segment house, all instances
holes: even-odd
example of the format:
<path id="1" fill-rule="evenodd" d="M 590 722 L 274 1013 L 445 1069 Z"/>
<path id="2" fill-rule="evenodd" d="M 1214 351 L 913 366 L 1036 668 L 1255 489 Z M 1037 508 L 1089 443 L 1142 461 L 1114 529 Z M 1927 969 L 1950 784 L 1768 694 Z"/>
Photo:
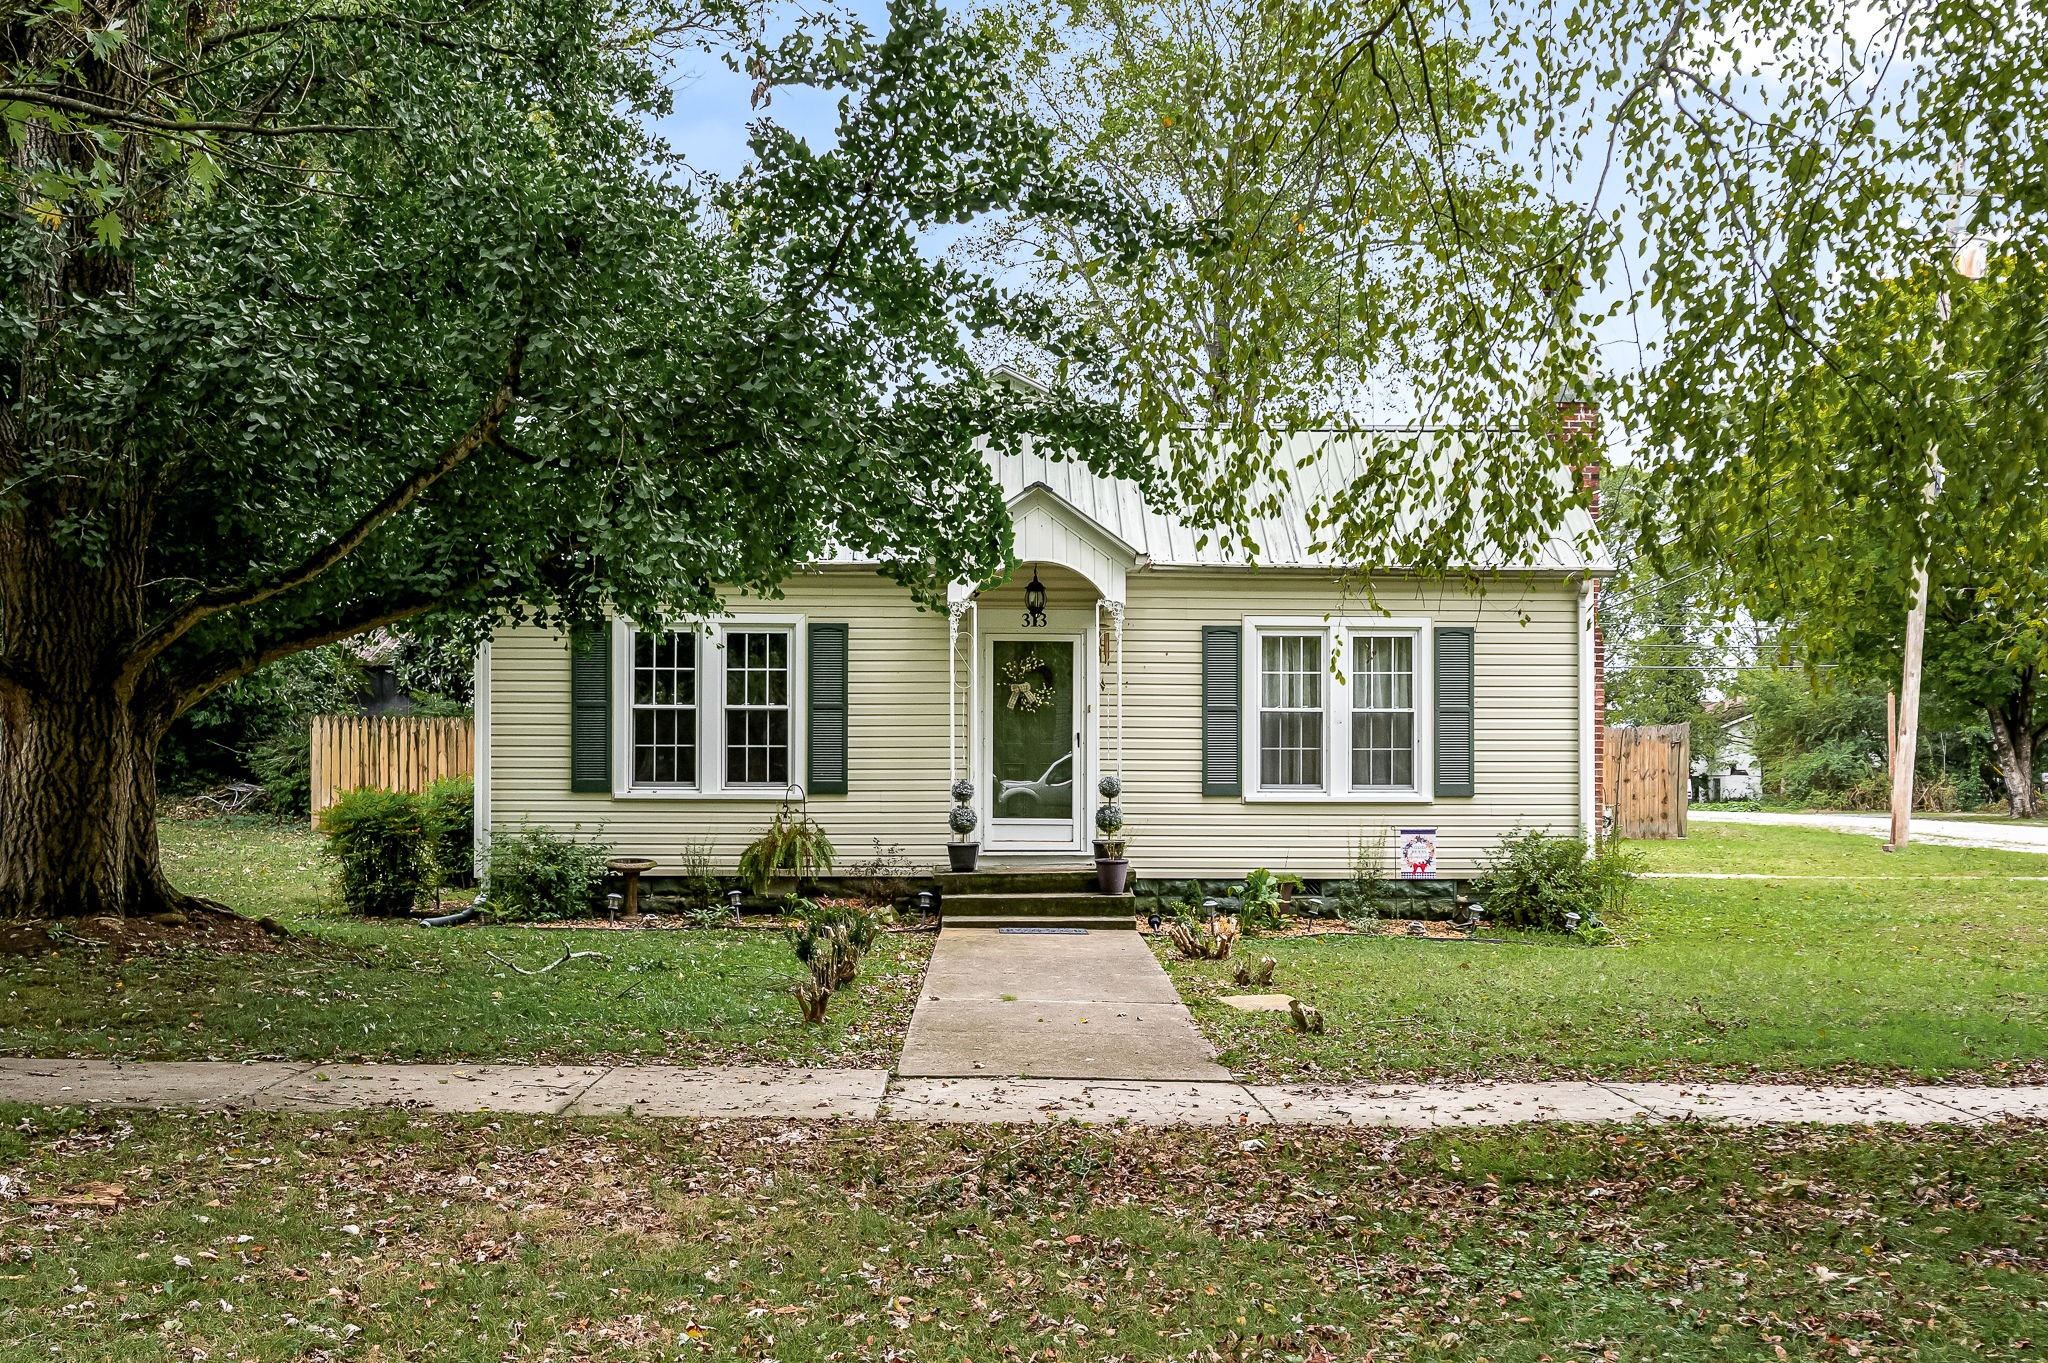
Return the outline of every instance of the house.
<path id="1" fill-rule="evenodd" d="M 1733 711 L 1728 701 L 1708 706 L 1707 720 L 1718 723 L 1720 737 L 1710 753 L 1694 759 L 1691 772 L 1692 799 L 1701 802 L 1739 801 L 1761 798 L 1763 791 L 1761 764 L 1754 752 L 1754 714 Z"/>
<path id="2" fill-rule="evenodd" d="M 1601 702 L 1594 622 L 1596 582 L 1612 568 L 1583 511 L 1522 557 L 1457 582 L 1375 573 L 1366 593 L 1353 570 L 1310 544 L 1307 509 L 1342 460 L 1325 459 L 1254 533 L 1256 562 L 1146 505 L 1134 487 L 1029 451 L 990 459 L 1015 525 L 1016 570 L 1002 583 L 954 589 L 948 611 L 922 610 L 872 563 L 841 557 L 796 571 L 777 600 L 730 599 L 728 614 L 692 632 L 653 634 L 624 619 L 577 641 L 532 626 L 499 629 L 480 657 L 476 695 L 478 820 L 482 829 L 538 824 L 595 835 L 672 873 L 694 845 L 727 872 L 787 795 L 799 792 L 847 860 L 879 841 L 921 865 L 944 864 L 953 782 L 971 781 L 984 857 L 1076 861 L 1089 850 L 1100 777 L 1120 777 L 1133 874 L 1154 881 L 1240 877 L 1256 866 L 1312 878 L 1345 877 L 1360 847 L 1394 846 L 1393 830 L 1435 829 L 1438 876 L 1470 877 L 1498 838 L 1520 827 L 1572 832 L 1593 827 Z"/>

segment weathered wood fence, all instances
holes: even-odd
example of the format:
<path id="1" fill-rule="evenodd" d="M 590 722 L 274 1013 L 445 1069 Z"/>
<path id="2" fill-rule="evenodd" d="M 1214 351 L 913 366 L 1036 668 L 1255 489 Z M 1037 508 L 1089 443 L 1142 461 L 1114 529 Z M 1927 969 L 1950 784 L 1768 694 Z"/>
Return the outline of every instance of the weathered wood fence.
<path id="1" fill-rule="evenodd" d="M 419 792 L 440 778 L 474 773 L 474 733 L 471 719 L 401 715 L 365 716 L 315 716 L 311 722 L 311 809 L 316 824 L 320 812 L 345 791 L 366 788 Z"/>
<path id="2" fill-rule="evenodd" d="M 1604 731 L 1605 785 L 1602 802 L 1614 811 L 1614 833 L 1628 839 L 1668 839 L 1685 837 L 1690 783 L 1690 725 L 1607 727 Z"/>

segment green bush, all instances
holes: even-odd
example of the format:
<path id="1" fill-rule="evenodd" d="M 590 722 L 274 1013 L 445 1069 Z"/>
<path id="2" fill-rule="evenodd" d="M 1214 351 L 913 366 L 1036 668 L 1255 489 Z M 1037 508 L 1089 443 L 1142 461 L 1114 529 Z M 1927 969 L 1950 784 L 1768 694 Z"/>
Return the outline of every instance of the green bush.
<path id="1" fill-rule="evenodd" d="M 1636 875 L 1640 855 L 1611 839 L 1593 851 L 1583 838 L 1522 830 L 1504 839 L 1488 857 L 1485 873 L 1472 884 L 1472 895 L 1484 905 L 1486 916 L 1500 926 L 1564 931 L 1567 913 L 1580 914 L 1582 933 L 1596 929 L 1601 912 L 1621 913 Z"/>
<path id="2" fill-rule="evenodd" d="M 467 775 L 445 778 L 430 785 L 422 798 L 428 853 L 436 886 L 471 884 L 474 871 L 474 793 L 472 780 Z"/>
<path id="3" fill-rule="evenodd" d="M 344 793 L 320 814 L 320 830 L 326 835 L 328 851 L 339 863 L 342 902 L 353 913 L 385 917 L 408 915 L 429 884 L 425 826 L 421 800 L 412 794 L 366 789 Z"/>
<path id="4" fill-rule="evenodd" d="M 612 847 L 599 841 L 585 841 L 540 827 L 526 827 L 515 832 L 494 834 L 488 849 L 486 901 L 488 916 L 497 921 L 540 921 L 590 916 L 600 911 Z"/>

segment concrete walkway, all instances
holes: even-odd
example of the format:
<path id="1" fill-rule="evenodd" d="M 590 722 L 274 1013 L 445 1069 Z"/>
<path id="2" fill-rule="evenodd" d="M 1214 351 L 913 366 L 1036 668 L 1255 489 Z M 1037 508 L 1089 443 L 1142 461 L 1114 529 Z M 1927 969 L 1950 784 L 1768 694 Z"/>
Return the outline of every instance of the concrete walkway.
<path id="1" fill-rule="evenodd" d="M 1911 839 L 1932 844 L 2048 854 L 2048 825 L 2037 825 L 1914 817 L 1911 828 Z M 1889 816 L 1880 814 L 1720 811 L 1690 810 L 1686 817 L 1691 820 L 1813 828 L 1852 834 L 1867 834 L 1881 839 L 1890 837 Z"/>
<path id="2" fill-rule="evenodd" d="M 1139 934 L 1124 930 L 1078 934 L 1002 932 L 996 929 L 946 927 L 940 933 L 896 1072 L 907 1078 L 1009 1077 L 1207 1081 L 1229 1080 L 1162 967 Z"/>
<path id="3" fill-rule="evenodd" d="M 1273 1086 L 1230 1082 L 896 1077 L 880 1070 L 456 1065 L 337 1065 L 213 1062 L 126 1062 L 0 1058 L 0 1101 L 47 1106 L 327 1112 L 392 1107 L 423 1111 L 724 1118 L 837 1118 L 945 1123 L 1127 1123 L 1145 1126 L 1293 1126 L 1425 1129 L 1551 1122 L 1667 1122 L 1877 1124 L 1980 1124 L 2008 1118 L 2048 1120 L 2048 1086 L 1982 1088 L 1551 1082 L 1462 1085 Z"/>

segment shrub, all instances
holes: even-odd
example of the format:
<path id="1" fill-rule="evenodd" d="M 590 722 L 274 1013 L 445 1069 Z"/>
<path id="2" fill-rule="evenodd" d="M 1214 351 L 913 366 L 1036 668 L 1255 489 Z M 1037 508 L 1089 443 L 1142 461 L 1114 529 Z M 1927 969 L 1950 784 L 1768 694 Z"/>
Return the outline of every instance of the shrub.
<path id="1" fill-rule="evenodd" d="M 474 784 L 468 775 L 445 778 L 430 785 L 422 798 L 428 853 L 436 887 L 471 883 L 474 872 Z"/>
<path id="2" fill-rule="evenodd" d="M 588 916 L 598 911 L 608 872 L 606 863 L 613 851 L 605 842 L 583 840 L 531 825 L 514 832 L 494 835 L 488 850 L 486 900 L 489 916 L 497 921 L 540 921 Z"/>
<path id="3" fill-rule="evenodd" d="M 1635 877 L 1639 855 L 1612 839 L 1591 854 L 1583 838 L 1551 835 L 1540 831 L 1521 831 L 1506 837 L 1489 856 L 1485 873 L 1473 883 L 1473 895 L 1484 904 L 1487 917 L 1502 926 L 1562 931 L 1567 927 L 1566 914 L 1579 914 L 1582 928 L 1594 927 L 1602 909 L 1620 911 Z"/>
<path id="4" fill-rule="evenodd" d="M 401 916 L 409 913 L 428 885 L 425 824 L 420 798 L 405 793 L 368 789 L 347 792 L 320 813 L 320 827 L 327 839 L 328 850 L 339 862 L 342 903 L 352 912 L 372 916 Z"/>

